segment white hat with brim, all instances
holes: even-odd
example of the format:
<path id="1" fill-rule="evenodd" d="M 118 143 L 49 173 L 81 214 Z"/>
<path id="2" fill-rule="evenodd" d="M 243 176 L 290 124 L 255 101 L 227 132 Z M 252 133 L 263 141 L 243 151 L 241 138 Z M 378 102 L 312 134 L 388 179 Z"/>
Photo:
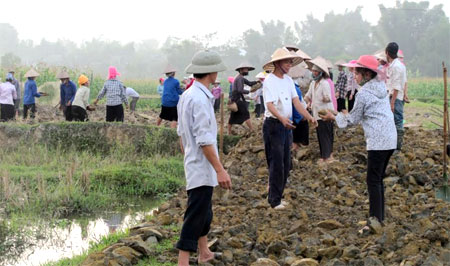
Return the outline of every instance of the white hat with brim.
<path id="1" fill-rule="evenodd" d="M 226 67 L 223 62 L 219 54 L 216 52 L 209 50 L 203 50 L 198 52 L 193 56 L 192 61 L 186 68 L 186 73 L 193 74 L 205 74 L 218 72 L 225 71 Z"/>
<path id="2" fill-rule="evenodd" d="M 311 70 L 313 69 L 313 65 L 317 67 L 328 75 L 329 75 L 328 65 L 327 60 L 320 56 L 317 56 L 317 57 L 311 60 L 306 61 L 307 67 L 307 68 Z"/>
<path id="3" fill-rule="evenodd" d="M 163 73 L 164 74 L 173 73 L 178 71 L 173 67 L 174 66 L 169 65 L 165 68 L 165 69 Z"/>
<path id="4" fill-rule="evenodd" d="M 24 77 L 27 78 L 34 77 L 38 77 L 40 75 L 36 70 L 32 69 L 31 69 L 25 73 Z"/>
<path id="5" fill-rule="evenodd" d="M 279 48 L 275 50 L 271 57 L 271 60 L 263 66 L 263 70 L 273 72 L 275 68 L 274 62 L 275 62 L 288 59 L 292 59 L 293 61 L 291 68 L 301 63 L 304 59 L 294 52 L 290 52 L 287 48 L 283 47 L 284 48 Z"/>
<path id="6" fill-rule="evenodd" d="M 268 74 L 264 71 L 260 72 L 255 76 L 255 78 L 260 79 L 265 79 L 267 75 Z"/>
<path id="7" fill-rule="evenodd" d="M 235 71 L 239 71 L 240 69 L 247 68 L 248 68 L 250 72 L 251 71 L 255 70 L 255 67 L 249 63 L 248 62 L 245 62 L 241 63 L 237 68 L 236 66 Z"/>
<path id="8" fill-rule="evenodd" d="M 376 52 L 375 51 L 374 56 L 379 60 L 381 60 L 387 62 L 387 59 L 385 51 L 381 50 L 380 50 Z"/>
<path id="9" fill-rule="evenodd" d="M 58 80 L 59 79 L 65 79 L 70 78 L 69 74 L 65 71 L 63 71 L 61 72 L 57 75 Z"/>

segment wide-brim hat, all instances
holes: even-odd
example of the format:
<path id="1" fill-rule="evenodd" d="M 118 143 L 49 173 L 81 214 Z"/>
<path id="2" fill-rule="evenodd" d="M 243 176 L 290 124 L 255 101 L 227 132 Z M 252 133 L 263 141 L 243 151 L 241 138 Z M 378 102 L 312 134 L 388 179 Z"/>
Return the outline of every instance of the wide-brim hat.
<path id="1" fill-rule="evenodd" d="M 70 78 L 69 74 L 65 71 L 60 71 L 62 72 L 58 73 L 57 78 L 59 79 L 63 79 Z"/>
<path id="2" fill-rule="evenodd" d="M 347 63 L 343 64 L 343 66 L 347 67 L 351 67 L 353 68 L 359 66 L 356 64 L 357 60 L 351 60 Z"/>
<path id="3" fill-rule="evenodd" d="M 222 82 L 219 80 L 217 78 L 213 84 L 220 84 Z"/>
<path id="4" fill-rule="evenodd" d="M 345 67 L 344 64 L 346 64 L 346 61 L 342 60 L 339 60 L 335 62 L 336 67 L 337 66 L 341 66 Z"/>
<path id="5" fill-rule="evenodd" d="M 289 50 L 293 50 L 295 52 L 299 50 L 299 48 L 297 46 L 290 44 L 283 46 Z"/>
<path id="6" fill-rule="evenodd" d="M 251 71 L 255 70 L 255 67 L 249 63 L 248 62 L 245 62 L 241 63 L 237 68 L 236 66 L 235 71 L 238 71 L 243 68 L 248 68 L 250 72 Z"/>
<path id="7" fill-rule="evenodd" d="M 193 56 L 192 61 L 186 68 L 186 73 L 193 74 L 205 74 L 224 71 L 226 70 L 226 67 L 222 60 L 220 56 L 217 52 L 209 50 L 203 50 L 198 52 Z"/>
<path id="8" fill-rule="evenodd" d="M 25 78 L 34 77 L 38 77 L 40 75 L 36 70 L 32 69 L 30 69 L 30 70 L 26 72 L 24 76 Z"/>
<path id="9" fill-rule="evenodd" d="M 170 65 L 167 65 L 163 72 L 163 74 L 165 74 L 177 72 L 177 71 L 173 66 L 169 64 Z"/>
<path id="10" fill-rule="evenodd" d="M 334 67 L 333 63 L 329 60 L 326 59 L 327 64 L 329 69 L 332 69 Z"/>
<path id="11" fill-rule="evenodd" d="M 317 57 L 311 60 L 306 61 L 306 63 L 308 67 L 308 69 L 312 70 L 314 65 L 315 66 L 317 67 L 321 70 L 328 75 L 329 75 L 329 69 L 328 71 L 329 64 L 326 59 L 320 56 L 317 56 Z"/>
<path id="12" fill-rule="evenodd" d="M 361 55 L 357 61 L 356 59 L 356 64 L 355 68 L 366 68 L 371 70 L 377 73 L 382 78 L 386 77 L 385 76 L 385 73 L 382 71 L 378 69 L 378 62 L 377 58 L 373 55 Z"/>
<path id="13" fill-rule="evenodd" d="M 288 73 L 289 76 L 293 79 L 297 79 L 306 75 L 306 73 L 308 73 L 307 69 L 304 69 L 306 68 L 301 65 L 303 64 L 300 64 L 293 67 L 291 67 Z"/>
<path id="14" fill-rule="evenodd" d="M 398 58 L 404 58 L 404 54 L 403 51 L 399 49 L 397 53 Z"/>
<path id="15" fill-rule="evenodd" d="M 287 48 L 283 47 L 284 48 L 279 48 L 275 50 L 271 57 L 271 60 L 264 65 L 263 68 L 266 72 L 267 71 L 273 72 L 275 68 L 274 62 L 287 59 L 291 59 L 293 60 L 292 67 L 293 67 L 301 63 L 304 59 L 294 52 L 290 52 Z"/>
<path id="16" fill-rule="evenodd" d="M 387 62 L 387 59 L 386 54 L 384 50 L 380 50 L 376 52 L 375 51 L 374 56 L 379 60 L 381 60 Z"/>
<path id="17" fill-rule="evenodd" d="M 260 79 L 265 79 L 268 74 L 264 71 L 260 72 L 255 76 L 255 78 Z"/>
<path id="18" fill-rule="evenodd" d="M 305 60 L 311 60 L 312 58 L 307 54 L 303 51 L 299 49 L 295 52 L 295 53 Z"/>

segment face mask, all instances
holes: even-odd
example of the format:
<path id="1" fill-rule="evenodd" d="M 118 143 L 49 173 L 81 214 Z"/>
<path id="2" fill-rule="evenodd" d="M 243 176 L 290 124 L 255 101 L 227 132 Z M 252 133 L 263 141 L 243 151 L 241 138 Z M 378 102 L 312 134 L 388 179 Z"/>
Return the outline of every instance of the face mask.
<path id="1" fill-rule="evenodd" d="M 242 72 L 240 73 L 244 76 L 246 76 L 250 73 L 248 72 Z"/>
<path id="2" fill-rule="evenodd" d="M 322 76 L 322 72 L 318 72 L 320 73 L 316 76 L 315 77 L 313 73 L 312 72 L 311 76 L 314 81 L 318 81 Z"/>

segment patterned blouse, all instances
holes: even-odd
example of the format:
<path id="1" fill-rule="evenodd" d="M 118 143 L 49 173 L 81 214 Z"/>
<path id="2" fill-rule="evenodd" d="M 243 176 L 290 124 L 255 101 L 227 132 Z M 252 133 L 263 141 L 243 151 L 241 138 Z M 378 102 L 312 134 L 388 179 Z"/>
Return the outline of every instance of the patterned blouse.
<path id="1" fill-rule="evenodd" d="M 343 99 L 345 99 L 346 95 L 347 77 L 347 75 L 345 71 L 340 71 L 338 77 L 337 81 L 335 85 L 336 90 L 338 93 L 338 98 Z"/>

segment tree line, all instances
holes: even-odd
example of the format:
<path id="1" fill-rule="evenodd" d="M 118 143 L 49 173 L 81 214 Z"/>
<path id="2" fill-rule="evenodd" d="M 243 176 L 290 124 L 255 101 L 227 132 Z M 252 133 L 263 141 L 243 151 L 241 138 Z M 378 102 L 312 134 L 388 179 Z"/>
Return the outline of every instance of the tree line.
<path id="1" fill-rule="evenodd" d="M 372 53 L 385 47 L 387 43 L 393 41 L 397 42 L 404 53 L 408 71 L 412 76 L 441 76 L 441 62 L 445 61 L 450 65 L 450 24 L 449 19 L 443 10 L 443 5 L 430 6 L 428 1 L 419 2 L 397 1 L 395 7 L 389 8 L 379 4 L 381 15 L 377 25 L 373 26 L 362 17 L 362 6 L 339 14 L 328 12 L 321 21 L 311 14 L 303 21 L 288 25 L 282 21 L 261 21 L 261 29 L 248 29 L 225 43 L 214 46 L 209 44 L 217 37 L 215 33 L 184 39 L 169 36 L 162 45 L 155 40 L 147 40 L 122 44 L 117 41 L 107 41 L 100 39 L 93 39 L 79 45 L 69 40 L 60 40 L 53 42 L 42 39 L 39 44 L 29 40 L 19 40 L 17 29 L 6 23 L 0 24 L 0 45 L 1 67 L 6 68 L 16 67 L 20 65 L 35 65 L 44 63 L 53 66 L 62 66 L 79 69 L 101 75 L 106 72 L 108 66 L 115 65 L 128 78 L 160 77 L 165 66 L 169 63 L 179 70 L 178 76 L 184 75 L 184 67 L 188 65 L 194 53 L 200 49 L 209 48 L 219 52 L 229 68 L 225 75 L 234 75 L 234 67 L 245 59 L 259 68 L 270 59 L 270 55 L 276 48 L 287 44 L 296 45 L 313 57 L 320 55 L 332 61 L 356 59 L 359 55 Z"/>

